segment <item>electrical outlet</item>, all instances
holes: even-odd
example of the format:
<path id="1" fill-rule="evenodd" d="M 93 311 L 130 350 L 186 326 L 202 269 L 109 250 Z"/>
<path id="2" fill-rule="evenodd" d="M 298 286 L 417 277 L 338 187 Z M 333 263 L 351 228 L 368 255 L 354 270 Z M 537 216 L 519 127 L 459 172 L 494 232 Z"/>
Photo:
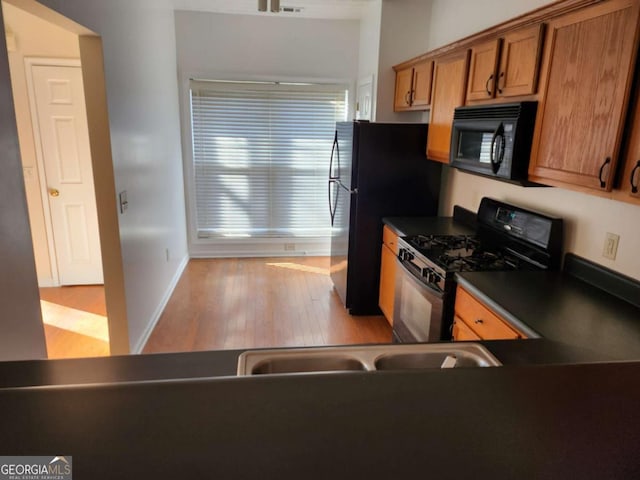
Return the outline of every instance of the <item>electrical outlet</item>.
<path id="1" fill-rule="evenodd" d="M 617 252 L 620 236 L 609 232 L 606 233 L 605 241 L 603 249 L 603 257 L 611 260 L 615 260 Z"/>
<path id="2" fill-rule="evenodd" d="M 295 251 L 296 249 L 296 248 L 295 244 L 291 243 L 285 243 L 284 246 L 284 250 L 287 251 Z"/>

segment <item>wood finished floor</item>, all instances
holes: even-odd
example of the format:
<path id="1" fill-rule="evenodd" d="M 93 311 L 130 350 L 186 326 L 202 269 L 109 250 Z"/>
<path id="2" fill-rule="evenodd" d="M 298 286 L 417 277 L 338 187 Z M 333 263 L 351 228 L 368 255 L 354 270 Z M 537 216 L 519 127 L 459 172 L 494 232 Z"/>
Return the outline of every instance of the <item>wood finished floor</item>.
<path id="1" fill-rule="evenodd" d="M 388 343 L 391 338 L 391 328 L 383 316 L 352 317 L 346 312 L 332 286 L 329 274 L 330 259 L 326 257 L 296 257 L 292 258 L 197 259 L 190 261 L 145 347 L 143 353 L 293 346 L 334 345 L 369 343 Z"/>
<path id="2" fill-rule="evenodd" d="M 106 356 L 110 354 L 108 339 L 108 334 L 96 335 L 96 331 L 106 331 L 106 308 L 103 286 L 67 286 L 51 288 L 40 288 L 40 299 L 53 304 L 54 308 L 43 308 L 43 321 L 48 355 L 48 359 L 72 358 Z M 85 311 L 90 315 L 82 315 Z"/>

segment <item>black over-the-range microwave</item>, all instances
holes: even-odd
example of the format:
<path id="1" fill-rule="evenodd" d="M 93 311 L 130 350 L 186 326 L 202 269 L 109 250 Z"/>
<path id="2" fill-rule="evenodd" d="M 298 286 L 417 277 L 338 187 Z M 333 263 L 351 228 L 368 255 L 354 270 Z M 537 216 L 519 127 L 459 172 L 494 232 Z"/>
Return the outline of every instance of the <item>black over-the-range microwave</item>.
<path id="1" fill-rule="evenodd" d="M 514 182 L 526 182 L 537 109 L 537 102 L 520 102 L 516 103 L 460 107 L 455 110 L 452 130 L 450 156 L 450 165 L 459 169 Z"/>

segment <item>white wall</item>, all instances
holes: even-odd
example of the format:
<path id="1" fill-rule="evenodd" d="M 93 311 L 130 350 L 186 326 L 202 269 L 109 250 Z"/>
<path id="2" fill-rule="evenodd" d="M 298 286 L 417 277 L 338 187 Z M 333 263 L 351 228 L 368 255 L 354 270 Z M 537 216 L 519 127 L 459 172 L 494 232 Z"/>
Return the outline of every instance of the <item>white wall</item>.
<path id="1" fill-rule="evenodd" d="M 432 2 L 423 0 L 383 0 L 382 4 L 377 101 L 376 121 L 393 121 L 398 122 L 421 121 L 423 116 L 422 112 L 400 113 L 394 113 L 393 108 L 395 85 L 395 73 L 392 66 L 428 51 Z"/>
<path id="2" fill-rule="evenodd" d="M 457 204 L 476 211 L 482 196 L 488 196 L 562 216 L 567 223 L 565 249 L 593 261 L 640 280 L 640 256 L 638 252 L 638 239 L 640 235 L 640 207 L 559 188 L 523 188 L 448 169 L 443 178 L 443 191 L 441 201 L 441 214 L 452 214 L 453 205 Z M 454 2 L 447 0 L 434 0 L 430 30 L 429 50 L 437 47 L 543 5 L 550 2 L 537 0 L 505 2 L 500 0 L 458 0 Z M 611 261 L 601 257 L 606 231 L 621 235 L 616 261 Z"/>
<path id="3" fill-rule="evenodd" d="M 189 116 L 189 78 L 224 80 L 280 80 L 347 84 L 351 90 L 350 111 L 354 107 L 355 81 L 358 75 L 359 25 L 358 20 L 334 20 L 281 17 L 270 15 L 237 15 L 182 11 L 176 11 L 177 62 L 180 81 L 183 127 L 183 149 L 186 179 L 190 177 L 191 148 Z M 204 240 L 198 240 L 192 231 L 189 250 L 192 256 L 251 256 L 267 251 L 274 255 L 283 255 L 285 251 L 283 241 L 274 240 L 267 243 L 258 241 L 245 243 Z M 296 243 L 296 252 L 305 251 L 309 254 L 327 254 L 329 247 L 328 239 L 308 241 L 300 239 Z M 194 208 L 191 202 L 190 211 Z"/>
<path id="4" fill-rule="evenodd" d="M 46 358 L 46 346 L 41 316 L 34 257 L 33 253 L 24 185 L 12 96 L 7 53 L 4 34 L 0 40 L 0 129 L 0 206 L 0 280 L 0 360 L 12 360 Z M 2 25 L 2 13 L 0 9 L 0 25 Z"/>
<path id="5" fill-rule="evenodd" d="M 358 81 L 370 78 L 373 80 L 372 91 L 376 92 L 378 70 L 379 66 L 380 40 L 382 5 L 382 0 L 371 0 L 363 16 L 360 21 L 360 28 L 358 62 Z M 372 95 L 371 119 L 376 119 L 376 114 L 377 102 L 376 95 Z"/>
<path id="6" fill-rule="evenodd" d="M 116 190 L 127 190 L 129 208 L 119 219 L 124 268 L 131 349 L 137 351 L 159 315 L 172 288 L 187 260 L 186 230 L 177 86 L 174 23 L 173 11 L 169 0 L 42 0 L 45 4 L 101 35 L 103 42 Z M 169 261 L 165 260 L 167 248 L 169 252 Z"/>
<path id="7" fill-rule="evenodd" d="M 329 20 L 281 17 L 270 15 L 236 15 L 183 11 L 175 11 L 178 72 L 194 74 L 201 73 L 207 78 L 240 80 L 247 79 L 304 79 L 320 81 L 354 80 L 358 71 L 359 22 L 354 20 Z"/>
<path id="8" fill-rule="evenodd" d="M 507 20 L 553 2 L 554 0 L 460 0 L 431 0 L 432 5 L 431 20 L 428 30 L 428 51 L 436 48 L 480 31 Z"/>

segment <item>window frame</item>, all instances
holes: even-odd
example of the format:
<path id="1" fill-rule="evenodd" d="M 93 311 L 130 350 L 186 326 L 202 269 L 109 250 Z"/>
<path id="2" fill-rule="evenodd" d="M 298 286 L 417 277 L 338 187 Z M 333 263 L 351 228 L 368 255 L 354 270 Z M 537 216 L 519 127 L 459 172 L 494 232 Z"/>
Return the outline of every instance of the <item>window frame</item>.
<path id="1" fill-rule="evenodd" d="M 330 78 L 275 77 L 223 74 L 212 72 L 183 72 L 180 76 L 180 100 L 183 160 L 184 191 L 186 214 L 188 251 L 191 258 L 260 257 L 269 256 L 326 255 L 330 254 L 330 238 L 318 237 L 302 237 L 294 239 L 283 237 L 237 239 L 213 237 L 203 238 L 198 237 L 196 217 L 196 197 L 194 175 L 194 159 L 191 118 L 191 80 L 212 79 L 225 82 L 264 82 L 328 84 L 344 87 L 347 92 L 347 122 L 354 118 L 354 101 L 353 94 L 355 87 L 354 80 Z M 285 244 L 295 244 L 295 250 L 285 249 Z"/>

